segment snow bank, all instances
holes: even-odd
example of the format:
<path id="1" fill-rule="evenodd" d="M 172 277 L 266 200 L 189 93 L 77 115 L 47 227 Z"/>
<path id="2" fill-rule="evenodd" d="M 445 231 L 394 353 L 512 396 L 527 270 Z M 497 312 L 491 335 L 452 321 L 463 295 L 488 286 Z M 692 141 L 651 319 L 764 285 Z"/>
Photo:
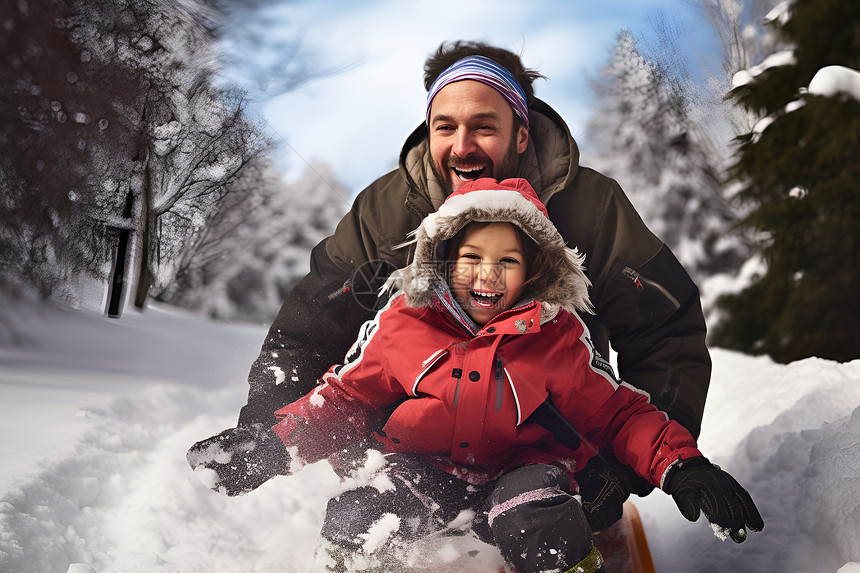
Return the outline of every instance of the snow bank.
<path id="1" fill-rule="evenodd" d="M 0 339 L 0 447 L 4 458 L 0 476 L 0 570 L 7 572 L 95 573 L 147 572 L 309 572 L 326 501 L 342 486 L 326 463 L 310 465 L 296 476 L 273 480 L 248 496 L 227 499 L 203 487 L 184 461 L 188 445 L 233 424 L 246 392 L 244 379 L 265 333 L 262 327 L 218 325 L 162 306 L 115 321 L 95 316 L 46 313 L 18 320 L 19 329 L 31 340 L 25 349 Z M 741 545 L 717 540 L 702 520 L 692 525 L 681 517 L 670 498 L 659 492 L 637 500 L 658 571 L 819 572 L 860 573 L 860 432 L 860 360 L 845 365 L 813 358 L 789 365 L 715 349 L 715 370 L 700 444 L 712 459 L 736 475 L 754 496 L 766 520 L 766 529 Z M 499 555 L 469 536 L 431 540 L 416 547 L 415 571 L 498 571 Z M 395 524 L 380 524 L 380 537 Z M 371 457 L 368 477 L 379 461 Z"/>
<path id="2" fill-rule="evenodd" d="M 752 535 L 743 545 L 715 541 L 703 519 L 692 525 L 681 517 L 668 495 L 652 495 L 638 502 L 659 571 L 692 570 L 703 573 L 731 570 L 745 572 L 779 571 L 788 573 L 835 572 L 842 566 L 860 560 L 860 481 L 856 477 L 860 456 L 860 361 L 843 364 L 813 358 L 786 365 L 775 364 L 765 357 L 751 357 L 717 349 L 713 351 L 714 371 L 700 443 L 702 449 L 713 461 L 732 473 L 751 492 L 767 524 L 762 533 Z M 697 548 L 688 552 L 678 552 L 676 543 Z"/>

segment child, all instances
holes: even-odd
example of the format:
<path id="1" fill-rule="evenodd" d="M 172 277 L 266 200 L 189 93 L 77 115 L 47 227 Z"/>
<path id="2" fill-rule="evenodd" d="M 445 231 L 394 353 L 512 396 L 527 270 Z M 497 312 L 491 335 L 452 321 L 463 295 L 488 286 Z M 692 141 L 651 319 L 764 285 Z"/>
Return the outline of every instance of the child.
<path id="1" fill-rule="evenodd" d="M 384 522 L 394 532 L 386 545 L 372 552 L 383 568 L 397 551 L 419 537 L 442 530 L 460 515 L 473 515 L 471 529 L 480 539 L 497 546 L 508 565 L 520 573 L 604 570 L 576 492 L 574 473 L 604 446 L 651 483 L 670 493 L 687 519 L 697 520 L 700 506 L 713 525 L 741 543 L 748 528 L 758 532 L 764 524 L 749 494 L 733 478 L 704 459 L 688 431 L 652 406 L 645 395 L 614 378 L 611 367 L 594 352 L 578 312 L 590 312 L 587 280 L 581 265 L 583 257 L 566 246 L 530 185 L 524 179 L 479 179 L 461 187 L 415 231 L 415 260 L 389 281 L 400 288 L 371 322 L 366 322 L 343 364 L 331 367 L 313 392 L 276 412 L 281 421 L 271 429 L 248 428 L 245 441 L 230 434 L 200 442 L 188 452 L 190 465 L 216 471 L 212 487 L 233 495 L 248 492 L 276 474 L 293 473 L 304 464 L 333 456 L 377 429 L 375 437 L 387 460 L 385 487 L 362 486 L 330 499 L 322 533 L 341 571 L 366 550 L 370 529 Z"/>

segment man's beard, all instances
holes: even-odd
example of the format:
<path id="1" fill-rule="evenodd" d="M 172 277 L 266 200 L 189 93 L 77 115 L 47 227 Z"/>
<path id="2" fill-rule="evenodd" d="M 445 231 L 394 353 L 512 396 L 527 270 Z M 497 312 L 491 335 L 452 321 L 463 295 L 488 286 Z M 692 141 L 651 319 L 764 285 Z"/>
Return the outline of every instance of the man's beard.
<path id="1" fill-rule="evenodd" d="M 483 157 L 476 154 L 470 154 L 464 158 L 460 158 L 452 153 L 447 159 L 445 172 L 440 172 L 439 162 L 431 156 L 431 169 L 446 195 L 450 195 L 454 191 L 451 177 L 455 177 L 450 168 L 462 164 L 469 164 L 484 163 Z M 500 163 L 493 163 L 493 177 L 499 181 L 517 176 L 519 169 L 519 156 L 517 152 L 517 131 L 515 130 L 505 154 Z M 482 173 L 481 176 L 489 176 Z"/>

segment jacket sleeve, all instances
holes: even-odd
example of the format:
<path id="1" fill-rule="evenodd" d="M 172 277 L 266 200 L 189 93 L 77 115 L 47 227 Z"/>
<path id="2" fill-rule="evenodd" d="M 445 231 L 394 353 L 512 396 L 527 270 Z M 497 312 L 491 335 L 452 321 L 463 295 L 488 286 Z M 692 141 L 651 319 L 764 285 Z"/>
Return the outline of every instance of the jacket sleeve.
<path id="1" fill-rule="evenodd" d="M 391 350 L 390 339 L 378 329 L 380 318 L 387 311 L 381 311 L 374 319 L 362 324 L 358 338 L 349 350 L 344 363 L 333 366 L 322 376 L 317 387 L 301 398 L 275 412 L 278 422 L 271 427 L 288 448 L 292 460 L 291 471 L 295 471 L 305 464 L 332 457 L 358 444 L 365 443 L 387 412 L 387 407 L 399 402 L 406 394 L 401 385 L 390 375 L 391 369 L 386 367 L 386 358 Z"/>
<path id="2" fill-rule="evenodd" d="M 391 249 L 390 245 L 403 241 L 406 231 L 389 224 L 382 228 L 380 211 L 374 201 L 390 200 L 390 194 L 379 193 L 380 188 L 392 187 L 391 181 L 398 176 L 394 173 L 377 181 L 357 197 L 351 209 L 338 225 L 333 235 L 316 246 L 311 253 L 310 271 L 287 296 L 265 339 L 258 357 L 251 367 L 248 379 L 249 389 L 247 403 L 240 412 L 238 425 L 261 423 L 269 427 L 275 423 L 274 410 L 303 396 L 312 389 L 321 375 L 332 365 L 342 361 L 363 322 L 371 318 L 380 303 L 377 293 L 390 273 L 399 265 L 405 264 L 405 254 Z"/>
<path id="3" fill-rule="evenodd" d="M 705 342 L 706 328 L 697 287 L 669 249 L 647 229 L 621 188 L 615 181 L 587 168 L 581 168 L 572 187 L 556 194 L 548 204 L 550 215 L 569 244 L 577 246 L 587 254 L 586 271 L 593 284 L 591 295 L 598 315 L 589 324 L 597 346 L 606 355 L 609 346 L 600 342 L 607 336 L 617 353 L 619 372 L 622 378 L 638 389 L 648 393 L 653 404 L 688 429 L 694 437 L 698 436 L 711 373 L 711 361 Z"/>
<path id="4" fill-rule="evenodd" d="M 564 386 L 574 389 L 558 391 L 552 395 L 552 400 L 567 419 L 572 421 L 581 434 L 582 446 L 593 454 L 602 449 L 609 448 L 618 460 L 627 465 L 652 485 L 659 487 L 667 471 L 679 460 L 702 456 L 691 433 L 648 401 L 647 396 L 628 384 L 615 379 L 611 371 L 590 344 L 586 334 L 571 343 L 570 374 L 572 381 Z"/>
<path id="5" fill-rule="evenodd" d="M 692 435 L 676 421 L 669 419 L 653 405 L 649 403 L 647 397 L 622 381 L 610 396 L 600 407 L 589 421 L 586 438 L 594 442 L 607 444 L 619 461 L 633 468 L 635 472 L 656 487 L 662 487 L 662 481 L 670 468 L 680 460 L 702 456 Z"/>

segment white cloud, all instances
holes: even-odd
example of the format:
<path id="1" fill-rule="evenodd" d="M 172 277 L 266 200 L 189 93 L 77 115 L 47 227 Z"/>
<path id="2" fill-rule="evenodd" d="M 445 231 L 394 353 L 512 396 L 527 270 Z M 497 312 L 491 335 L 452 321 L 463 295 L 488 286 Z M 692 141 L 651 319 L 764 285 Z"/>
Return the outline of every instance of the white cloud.
<path id="1" fill-rule="evenodd" d="M 617 32 L 624 27 L 646 31 L 649 17 L 657 10 L 680 10 L 681 0 L 619 1 L 602 2 L 600 6 L 539 0 L 527 3 L 515 0 L 479 1 L 445 0 L 404 3 L 391 0 L 357 3 L 303 0 L 289 3 L 270 11 L 269 18 L 283 17 L 286 23 L 278 33 L 295 36 L 300 34 L 307 49 L 320 57 L 323 67 L 344 68 L 344 72 L 308 83 L 300 89 L 268 101 L 264 108 L 267 121 L 290 144 L 284 155 L 289 178 L 299 176 L 306 160 L 321 159 L 333 165 L 335 173 L 354 193 L 394 167 L 406 136 L 419 124 L 424 113 L 423 62 L 444 40 L 481 40 L 522 54 L 526 66 L 537 68 L 550 79 L 536 83 L 536 94 L 557 109 L 570 125 L 575 137 L 584 133 L 590 96 L 587 76 L 597 73 L 607 58 Z"/>

